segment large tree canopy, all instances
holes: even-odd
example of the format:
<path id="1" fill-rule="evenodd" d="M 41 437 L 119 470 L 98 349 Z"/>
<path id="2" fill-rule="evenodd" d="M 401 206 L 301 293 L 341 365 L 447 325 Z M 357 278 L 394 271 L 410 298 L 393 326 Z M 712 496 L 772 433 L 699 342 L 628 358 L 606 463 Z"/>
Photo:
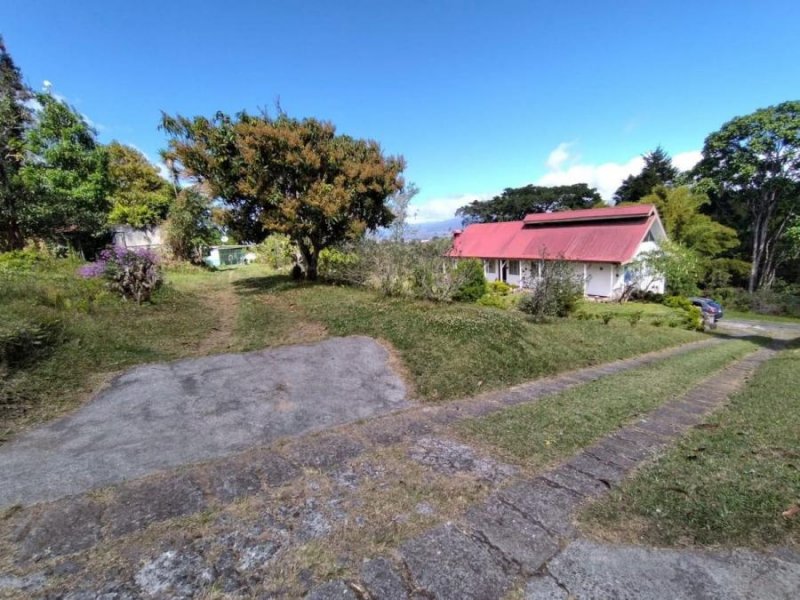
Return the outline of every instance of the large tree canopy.
<path id="1" fill-rule="evenodd" d="M 130 225 L 139 228 L 155 225 L 166 217 L 175 194 L 170 184 L 160 176 L 156 167 L 152 165 L 140 151 L 115 141 L 107 145 L 111 191 L 109 199 L 111 203 L 111 211 L 108 218 L 110 223 Z"/>
<path id="2" fill-rule="evenodd" d="M 526 214 L 552 212 L 573 209 L 588 208 L 602 204 L 602 198 L 595 188 L 590 188 L 586 183 L 550 187 L 530 185 L 518 188 L 506 188 L 503 193 L 487 201 L 475 201 L 458 209 L 456 215 L 462 217 L 464 224 L 523 220 Z"/>
<path id="3" fill-rule="evenodd" d="M 651 193 L 641 199 L 641 203 L 656 205 L 666 231 L 670 239 L 706 257 L 714 257 L 739 245 L 739 241 L 735 230 L 719 223 L 700 211 L 711 202 L 708 195 L 700 191 L 694 190 L 688 186 L 669 188 L 665 186 L 656 186 Z"/>
<path id="4" fill-rule="evenodd" d="M 36 111 L 34 124 L 27 133 L 26 149 L 36 159 L 28 161 L 22 170 L 22 176 L 31 197 L 20 214 L 25 230 L 32 235 L 48 239 L 68 238 L 78 242 L 104 233 L 107 221 L 109 184 L 108 173 L 108 158 L 106 148 L 96 142 L 95 133 L 79 113 L 63 102 L 44 92 L 35 96 L 40 109 Z"/>
<path id="5" fill-rule="evenodd" d="M 678 176 L 679 171 L 672 163 L 670 156 L 659 146 L 655 150 L 644 155 L 644 167 L 638 175 L 631 175 L 626 178 L 614 194 L 614 200 L 615 204 L 637 202 L 650 193 L 655 186 L 672 184 Z"/>
<path id="6" fill-rule="evenodd" d="M 219 112 L 213 119 L 163 116 L 162 127 L 170 136 L 169 147 L 165 154 L 180 174 L 204 184 L 213 196 L 225 202 L 229 209 L 230 225 L 248 240 L 259 241 L 272 232 L 285 233 L 294 240 L 303 256 L 308 278 L 316 278 L 319 253 L 325 248 L 363 235 L 365 231 L 387 226 L 394 219 L 386 198 L 403 188 L 402 172 L 405 166 L 402 157 L 385 156 L 377 142 L 337 134 L 332 124 L 314 119 L 297 120 L 281 113 L 276 117 L 239 114 L 232 118 Z"/>
<path id="7" fill-rule="evenodd" d="M 19 211 L 27 194 L 20 175 L 25 159 L 25 130 L 31 120 L 31 111 L 26 102 L 30 99 L 30 92 L 23 83 L 20 72 L 7 52 L 1 36 L 0 38 L 0 251 L 21 248 L 24 243 L 23 235 L 19 221 Z"/>
<path id="8" fill-rule="evenodd" d="M 712 209 L 721 221 L 747 226 L 751 251 L 750 291 L 772 285 L 780 258 L 780 242 L 792 220 L 800 211 L 800 101 L 792 101 L 758 110 L 749 115 L 732 119 L 706 138 L 703 151 L 703 158 L 697 169 L 699 175 L 712 179 L 717 186 Z"/>

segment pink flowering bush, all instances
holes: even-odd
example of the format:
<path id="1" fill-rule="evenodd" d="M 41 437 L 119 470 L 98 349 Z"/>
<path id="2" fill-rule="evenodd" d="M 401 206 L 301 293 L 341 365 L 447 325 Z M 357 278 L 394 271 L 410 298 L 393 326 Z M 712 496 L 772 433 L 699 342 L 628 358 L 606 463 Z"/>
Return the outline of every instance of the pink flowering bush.
<path id="1" fill-rule="evenodd" d="M 107 281 L 109 288 L 121 294 L 124 298 L 134 300 L 139 304 L 150 300 L 152 294 L 163 283 L 163 279 L 157 255 L 149 249 L 131 249 L 117 246 L 108 248 L 100 253 L 99 259 L 80 268 L 78 273 L 85 278 L 102 277 Z"/>

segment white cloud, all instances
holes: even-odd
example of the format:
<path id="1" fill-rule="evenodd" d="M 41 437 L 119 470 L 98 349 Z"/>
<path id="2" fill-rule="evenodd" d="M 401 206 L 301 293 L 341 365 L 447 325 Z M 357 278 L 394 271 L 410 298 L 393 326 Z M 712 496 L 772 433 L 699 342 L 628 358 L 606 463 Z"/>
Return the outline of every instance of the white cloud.
<path id="1" fill-rule="evenodd" d="M 546 164 L 550 170 L 537 180 L 536 184 L 549 186 L 585 183 L 591 187 L 595 187 L 606 201 L 610 201 L 614 193 L 625 178 L 639 173 L 645 164 L 641 156 L 634 157 L 623 163 L 609 162 L 596 165 L 592 164 L 581 163 L 578 155 L 569 151 L 569 144 L 562 143 L 549 154 Z M 675 155 L 672 160 L 674 165 L 682 170 L 686 170 L 694 166 L 700 158 L 701 152 L 694 150 Z"/>
<path id="2" fill-rule="evenodd" d="M 550 153 L 546 162 L 547 167 L 552 171 L 560 170 L 563 165 L 570 157 L 569 149 L 571 145 L 570 143 L 562 142 Z"/>
<path id="3" fill-rule="evenodd" d="M 702 158 L 702 152 L 699 150 L 693 150 L 691 151 L 683 152 L 675 155 L 672 159 L 673 164 L 680 170 L 685 171 L 694 167 Z"/>
<path id="4" fill-rule="evenodd" d="M 453 218 L 457 209 L 468 204 L 474 200 L 486 200 L 491 198 L 496 194 L 464 194 L 430 199 L 423 201 L 418 204 L 412 201 L 411 214 L 408 219 L 410 223 L 415 224 L 439 221 Z"/>

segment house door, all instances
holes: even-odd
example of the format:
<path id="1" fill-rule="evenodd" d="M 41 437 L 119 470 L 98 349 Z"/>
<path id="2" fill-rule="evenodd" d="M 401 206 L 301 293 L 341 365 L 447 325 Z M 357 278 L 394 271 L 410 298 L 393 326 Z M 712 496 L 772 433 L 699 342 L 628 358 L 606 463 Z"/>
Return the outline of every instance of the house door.
<path id="1" fill-rule="evenodd" d="M 503 260 L 501 261 L 500 262 L 500 275 L 501 281 L 506 282 L 507 282 L 508 270 L 508 261 L 504 260 Z"/>

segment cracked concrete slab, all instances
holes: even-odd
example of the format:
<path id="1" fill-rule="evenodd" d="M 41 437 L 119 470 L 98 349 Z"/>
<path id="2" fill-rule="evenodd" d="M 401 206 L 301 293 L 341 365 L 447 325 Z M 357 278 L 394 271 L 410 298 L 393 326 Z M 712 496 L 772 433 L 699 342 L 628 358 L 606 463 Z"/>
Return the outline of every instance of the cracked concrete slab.
<path id="1" fill-rule="evenodd" d="M 617 598 L 621 600 L 694 600 L 698 599 L 741 600 L 753 599 L 772 600 L 795 598 L 800 586 L 800 564 L 774 555 L 766 555 L 746 550 L 719 552 L 659 549 L 630 546 L 615 546 L 583 540 L 572 542 L 560 555 L 548 563 L 548 570 L 571 596 L 583 599 Z"/>
<path id="2" fill-rule="evenodd" d="M 242 354 L 228 354 L 137 367 L 116 378 L 111 385 L 86 405 L 69 416 L 29 432 L 0 448 L 0 507 L 16 503 L 27 504 L 54 499 L 141 476 L 169 467 L 221 457 L 283 437 L 384 413 L 406 406 L 406 389 L 401 378 L 389 367 L 389 352 L 370 337 L 332 338 L 315 344 L 290 346 Z"/>

